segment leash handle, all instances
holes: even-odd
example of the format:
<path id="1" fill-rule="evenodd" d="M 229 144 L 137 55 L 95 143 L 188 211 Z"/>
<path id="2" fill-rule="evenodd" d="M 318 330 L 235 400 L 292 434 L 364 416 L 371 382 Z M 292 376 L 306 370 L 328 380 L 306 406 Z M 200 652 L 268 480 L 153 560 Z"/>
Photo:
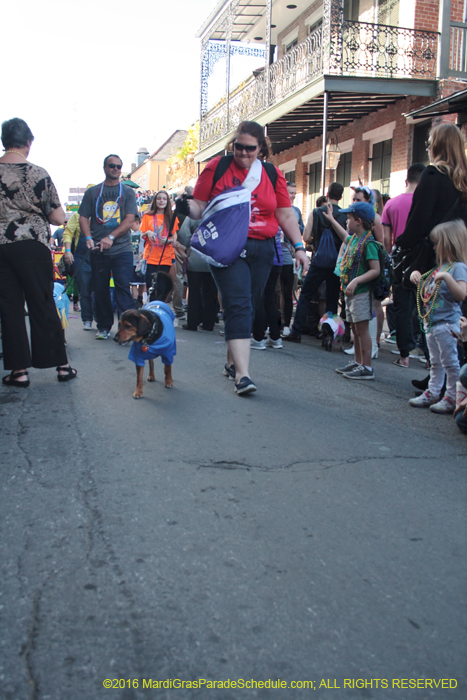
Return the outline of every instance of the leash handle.
<path id="1" fill-rule="evenodd" d="M 168 241 L 169 238 L 172 234 L 176 219 L 177 219 L 176 211 L 174 211 L 171 220 L 167 234 L 166 240 L 163 247 L 159 262 L 157 267 L 159 268 L 161 264 L 163 257 Z"/>

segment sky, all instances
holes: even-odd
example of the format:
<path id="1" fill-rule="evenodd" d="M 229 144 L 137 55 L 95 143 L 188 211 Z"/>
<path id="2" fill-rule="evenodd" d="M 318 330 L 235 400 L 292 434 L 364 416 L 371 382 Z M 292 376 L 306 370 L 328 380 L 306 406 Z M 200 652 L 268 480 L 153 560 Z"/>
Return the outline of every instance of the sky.
<path id="1" fill-rule="evenodd" d="M 59 0 L 22 0 L 16 3 L 8 2 L 2 10 L 2 65 L 0 101 L 0 122 L 18 116 L 28 123 L 35 137 L 29 157 L 30 162 L 40 165 L 48 171 L 57 187 L 62 203 L 67 201 L 69 187 L 83 187 L 103 181 L 102 163 L 105 156 L 113 152 L 122 156 L 125 171 L 135 162 L 137 150 L 144 145 L 152 154 L 176 129 L 186 129 L 199 118 L 200 92 L 200 41 L 195 35 L 219 0 L 139 0 L 135 2 L 119 0 L 76 0 L 70 3 Z"/>

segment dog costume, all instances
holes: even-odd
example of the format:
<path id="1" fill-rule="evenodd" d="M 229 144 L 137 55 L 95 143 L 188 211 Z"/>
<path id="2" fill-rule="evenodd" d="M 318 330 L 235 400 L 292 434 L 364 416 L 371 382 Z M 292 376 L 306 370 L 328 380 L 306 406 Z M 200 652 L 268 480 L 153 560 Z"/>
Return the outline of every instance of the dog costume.
<path id="1" fill-rule="evenodd" d="M 142 310 L 150 311 L 158 316 L 162 322 L 163 326 L 163 331 L 161 336 L 152 344 L 146 346 L 145 341 L 133 342 L 128 358 L 140 367 L 144 367 L 145 361 L 161 357 L 163 365 L 172 365 L 174 357 L 176 354 L 176 337 L 174 325 L 175 315 L 170 307 L 165 303 L 161 301 L 154 301 L 145 305 Z"/>

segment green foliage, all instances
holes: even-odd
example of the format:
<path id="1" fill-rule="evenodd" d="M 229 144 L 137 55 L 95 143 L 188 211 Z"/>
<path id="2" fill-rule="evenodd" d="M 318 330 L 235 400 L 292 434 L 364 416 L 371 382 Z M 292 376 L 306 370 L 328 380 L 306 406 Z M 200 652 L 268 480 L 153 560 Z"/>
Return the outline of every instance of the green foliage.
<path id="1" fill-rule="evenodd" d="M 167 161 L 168 165 L 167 172 L 167 183 L 170 188 L 174 188 L 184 186 L 197 175 L 194 160 L 194 155 L 199 147 L 199 122 L 197 122 L 188 129 L 188 134 L 182 146 L 174 156 Z"/>

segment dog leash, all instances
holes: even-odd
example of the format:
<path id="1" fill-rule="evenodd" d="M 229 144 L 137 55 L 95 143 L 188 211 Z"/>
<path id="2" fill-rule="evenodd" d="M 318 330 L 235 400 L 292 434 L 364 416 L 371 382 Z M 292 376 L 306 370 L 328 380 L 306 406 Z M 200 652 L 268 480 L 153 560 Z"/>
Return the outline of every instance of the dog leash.
<path id="1" fill-rule="evenodd" d="M 157 281 L 157 276 L 165 250 L 169 238 L 172 234 L 176 219 L 177 219 L 177 210 L 177 209 L 173 212 L 167 235 L 166 240 L 163 247 L 159 262 L 157 266 L 157 270 L 155 271 L 156 279 Z M 148 290 L 148 294 L 153 292 L 156 286 L 153 281 L 152 287 Z"/>

